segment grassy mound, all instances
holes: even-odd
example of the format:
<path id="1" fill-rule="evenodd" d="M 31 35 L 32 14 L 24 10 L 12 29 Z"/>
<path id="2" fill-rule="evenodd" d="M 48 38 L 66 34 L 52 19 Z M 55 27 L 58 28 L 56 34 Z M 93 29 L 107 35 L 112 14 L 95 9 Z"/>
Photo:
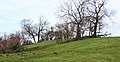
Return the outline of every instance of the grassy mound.
<path id="1" fill-rule="evenodd" d="M 73 42 L 61 44 L 56 44 L 56 42 L 54 41 L 45 41 L 37 44 L 29 45 L 25 46 L 26 50 L 22 52 L 18 53 L 10 54 L 0 54 L 0 62 L 119 62 L 120 60 L 120 40 L 119 36 L 118 38 L 113 37 L 115 38 L 96 38 L 81 40 Z"/>

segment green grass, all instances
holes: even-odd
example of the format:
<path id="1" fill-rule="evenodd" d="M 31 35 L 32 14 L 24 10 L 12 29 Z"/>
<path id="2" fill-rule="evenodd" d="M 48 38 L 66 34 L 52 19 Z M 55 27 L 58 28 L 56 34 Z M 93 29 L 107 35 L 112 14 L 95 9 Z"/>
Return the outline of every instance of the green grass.
<path id="1" fill-rule="evenodd" d="M 82 40 L 77 41 L 68 43 L 60 44 L 56 44 L 56 42 L 54 41 L 45 41 L 37 44 L 29 45 L 25 46 L 26 50 L 22 52 L 18 53 L 10 54 L 0 54 L 0 62 L 120 62 L 120 37 L 114 37 L 112 38 L 94 38 Z"/>

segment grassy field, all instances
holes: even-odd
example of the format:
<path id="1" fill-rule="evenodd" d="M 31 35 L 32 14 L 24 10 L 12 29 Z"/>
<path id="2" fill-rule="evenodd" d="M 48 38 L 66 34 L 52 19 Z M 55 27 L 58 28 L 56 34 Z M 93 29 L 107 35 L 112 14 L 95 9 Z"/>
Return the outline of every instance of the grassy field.
<path id="1" fill-rule="evenodd" d="M 0 62 L 120 62 L 120 37 L 116 38 L 115 37 L 113 38 L 96 38 L 81 40 L 73 42 L 61 44 L 56 44 L 56 42 L 54 41 L 45 41 L 37 44 L 29 45 L 25 46 L 26 50 L 22 52 L 18 53 L 10 54 L 0 54 Z"/>

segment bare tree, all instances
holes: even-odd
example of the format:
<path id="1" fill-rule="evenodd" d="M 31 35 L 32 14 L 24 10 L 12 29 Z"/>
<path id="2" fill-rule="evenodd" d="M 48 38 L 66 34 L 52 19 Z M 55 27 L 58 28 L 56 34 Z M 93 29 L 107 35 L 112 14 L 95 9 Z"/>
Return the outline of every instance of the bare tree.
<path id="1" fill-rule="evenodd" d="M 93 33 L 94 29 L 93 30 L 94 25 L 93 18 L 92 17 L 88 15 L 88 16 L 85 17 L 86 23 L 85 25 L 86 29 L 87 33 L 88 32 L 89 37 L 91 37 Z"/>
<path id="2" fill-rule="evenodd" d="M 22 29 L 24 33 L 25 34 L 31 37 L 31 35 L 34 41 L 34 43 L 37 43 L 35 39 L 35 37 L 37 34 L 35 27 L 35 26 L 32 25 L 32 21 L 30 20 L 25 19 L 21 21 Z"/>
<path id="3" fill-rule="evenodd" d="M 74 38 L 75 34 L 73 33 L 76 33 L 74 27 L 75 29 L 75 25 L 74 24 L 70 22 L 64 21 L 64 23 L 60 23 L 56 24 L 56 33 L 57 31 L 56 35 L 60 41 L 67 42 L 65 41 L 70 41 L 71 38 Z"/>
<path id="4" fill-rule="evenodd" d="M 35 24 L 37 25 L 37 33 L 38 41 L 40 41 L 40 37 L 42 32 L 48 29 L 46 27 L 48 24 L 47 20 L 46 20 L 42 17 L 40 17 L 39 20 L 39 24 Z"/>
<path id="5" fill-rule="evenodd" d="M 103 25 L 101 25 L 102 23 L 101 22 L 103 21 L 104 18 L 107 16 L 107 17 L 110 17 L 110 14 L 108 13 L 108 11 L 105 6 L 107 4 L 107 0 L 91 0 L 91 1 L 89 1 L 89 4 L 90 6 L 87 8 L 89 12 L 88 13 L 92 17 L 93 20 L 92 21 L 94 25 L 93 29 L 94 29 L 93 37 L 96 37 L 97 36 L 97 29 L 100 28 L 100 26 L 103 26 Z M 104 23 L 104 22 L 103 22 Z M 100 24 L 99 24 L 100 23 Z M 98 27 L 99 26 L 99 27 Z"/>
<path id="6" fill-rule="evenodd" d="M 46 27 L 48 23 L 47 24 L 47 20 L 44 20 L 41 16 L 38 23 L 39 24 L 32 24 L 34 23 L 30 20 L 25 19 L 21 21 L 22 28 L 25 34 L 28 34 L 30 37 L 31 35 L 34 41 L 34 43 L 37 43 L 38 40 L 39 43 L 41 33 L 45 30 L 46 30 Z M 35 38 L 35 37 L 37 37 L 37 41 Z"/>
<path id="7" fill-rule="evenodd" d="M 76 37 L 77 39 L 81 38 L 81 34 L 83 34 L 81 32 L 83 25 L 84 22 L 83 22 L 86 15 L 86 9 L 87 5 L 86 7 L 88 0 L 69 0 L 64 3 L 62 4 L 64 5 L 60 5 L 62 6 L 58 9 L 59 15 L 57 15 L 63 19 L 66 19 L 71 21 L 69 22 L 74 22 L 75 25 L 76 23 L 76 35 L 77 33 Z"/>
<path id="8" fill-rule="evenodd" d="M 60 24 L 56 24 L 56 31 L 55 36 L 56 36 L 58 40 L 63 41 L 63 36 L 64 38 L 63 33 L 64 33 L 63 30 L 64 32 L 63 24 L 58 23 Z"/>

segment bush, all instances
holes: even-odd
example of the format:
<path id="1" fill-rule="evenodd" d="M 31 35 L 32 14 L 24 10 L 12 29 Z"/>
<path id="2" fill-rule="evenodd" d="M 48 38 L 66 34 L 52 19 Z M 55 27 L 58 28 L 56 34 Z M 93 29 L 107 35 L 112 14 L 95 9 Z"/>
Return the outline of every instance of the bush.
<path id="1" fill-rule="evenodd" d="M 21 46 L 20 43 L 20 38 L 21 40 L 20 34 L 12 34 L 8 36 L 6 36 L 8 37 L 0 41 L 0 53 L 13 53 L 20 52 L 23 48 L 22 44 Z"/>

